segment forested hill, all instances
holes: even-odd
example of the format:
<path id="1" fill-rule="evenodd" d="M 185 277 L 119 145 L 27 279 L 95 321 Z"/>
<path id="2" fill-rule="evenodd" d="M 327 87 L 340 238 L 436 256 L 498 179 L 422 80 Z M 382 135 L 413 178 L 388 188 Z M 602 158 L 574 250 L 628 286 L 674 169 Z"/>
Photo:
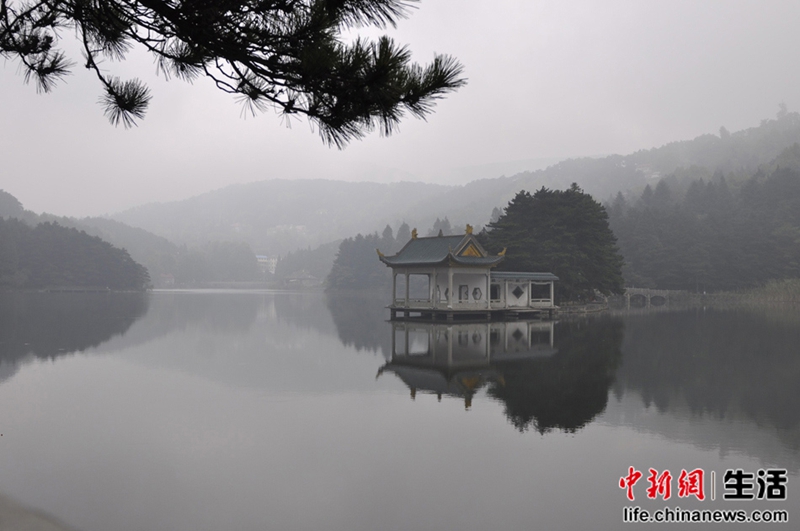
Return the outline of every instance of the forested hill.
<path id="1" fill-rule="evenodd" d="M 32 228 L 42 223 L 56 223 L 62 227 L 73 228 L 99 238 L 121 249 L 125 249 L 134 260 L 147 268 L 151 280 L 156 281 L 161 273 L 174 273 L 176 259 L 180 250 L 177 246 L 164 238 L 157 236 L 139 228 L 131 227 L 116 221 L 97 217 L 80 219 L 56 216 L 46 213 L 39 214 L 25 209 L 19 199 L 0 189 L 0 218 L 13 218 L 23 221 Z"/>
<path id="2" fill-rule="evenodd" d="M 143 290 L 150 283 L 146 268 L 134 261 L 126 251 L 76 229 L 63 227 L 54 223 L 42 223 L 33 228 L 17 218 L 4 219 L 0 216 L 0 287 L 21 288 L 83 288 L 125 290 Z"/>
<path id="3" fill-rule="evenodd" d="M 0 218 L 19 219 L 32 228 L 44 223 L 55 223 L 62 227 L 73 228 L 99 238 L 129 253 L 135 261 L 145 266 L 154 287 L 191 287 L 210 282 L 244 281 L 249 282 L 264 280 L 264 273 L 259 269 L 256 257 L 249 245 L 236 238 L 231 241 L 206 240 L 195 246 L 179 246 L 162 237 L 153 234 L 141 228 L 133 227 L 111 219 L 95 217 L 79 219 L 55 216 L 47 213 L 39 214 L 24 209 L 21 203 L 12 195 L 0 189 Z"/>
<path id="4" fill-rule="evenodd" d="M 552 189 L 566 189 L 574 182 L 598 200 L 612 199 L 620 190 L 628 197 L 637 197 L 646 186 L 669 174 L 673 180 L 689 182 L 698 178 L 708 179 L 718 172 L 723 172 L 731 183 L 746 180 L 786 148 L 800 141 L 800 114 L 787 112 L 783 108 L 776 118 L 763 121 L 759 126 L 731 133 L 722 127 L 717 134 L 707 134 L 700 137 L 626 155 L 570 159 L 541 170 L 500 177 L 490 175 L 462 186 L 447 186 L 418 183 L 357 183 L 321 180 L 286 181 L 278 179 L 235 185 L 182 201 L 146 205 L 117 214 L 114 219 L 142 228 L 181 244 L 193 244 L 210 240 L 240 240 L 248 243 L 256 253 L 277 256 L 296 249 L 313 247 L 336 240 L 381 230 L 389 223 L 395 230 L 405 221 L 413 227 L 430 227 L 436 218 L 448 218 L 453 226 L 480 225 L 487 223 L 494 208 L 504 206 L 520 190 L 536 191 L 543 186 Z"/>
<path id="5" fill-rule="evenodd" d="M 648 186 L 636 201 L 626 200 L 621 194 L 608 205 L 610 223 L 626 263 L 623 272 L 628 286 L 705 291 L 732 290 L 763 285 L 766 281 L 800 277 L 800 145 L 795 144 L 744 182 L 734 182 L 721 171 L 708 180 L 699 179 L 678 187 L 669 179 L 660 180 L 654 189 Z"/>

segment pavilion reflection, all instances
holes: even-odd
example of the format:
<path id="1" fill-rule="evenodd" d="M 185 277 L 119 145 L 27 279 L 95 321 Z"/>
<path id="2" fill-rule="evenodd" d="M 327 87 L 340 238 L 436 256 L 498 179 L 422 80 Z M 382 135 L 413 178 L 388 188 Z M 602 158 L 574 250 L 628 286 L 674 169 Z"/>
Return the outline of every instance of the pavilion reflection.
<path id="1" fill-rule="evenodd" d="M 418 392 L 434 394 L 441 400 L 442 395 L 463 398 L 466 408 L 470 407 L 474 395 L 482 388 L 490 384 L 505 386 L 504 372 L 509 364 L 547 358 L 557 353 L 554 343 L 554 323 L 539 321 L 515 321 L 511 322 L 495 322 L 451 324 L 408 322 L 392 322 L 391 359 L 378 371 L 378 378 L 387 371 L 395 374 L 410 390 L 413 399 Z"/>
<path id="2" fill-rule="evenodd" d="M 556 322 L 526 321 L 467 323 L 453 323 L 391 322 L 391 358 L 378 372 L 378 377 L 387 372 L 394 373 L 409 390 L 413 399 L 419 393 L 447 396 L 463 400 L 466 408 L 470 408 L 474 397 L 483 390 L 487 399 L 502 403 L 507 420 L 520 431 L 534 430 L 542 434 L 555 430 L 575 432 L 594 420 L 606 407 L 610 389 L 621 360 L 623 325 L 620 319 L 608 316 L 589 319 L 568 319 Z"/>

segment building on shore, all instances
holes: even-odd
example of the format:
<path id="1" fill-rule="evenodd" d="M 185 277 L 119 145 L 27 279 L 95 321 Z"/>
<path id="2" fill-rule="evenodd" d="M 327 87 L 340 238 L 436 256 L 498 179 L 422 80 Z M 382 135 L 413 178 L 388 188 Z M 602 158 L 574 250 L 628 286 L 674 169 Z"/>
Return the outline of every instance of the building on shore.
<path id="1" fill-rule="evenodd" d="M 504 318 L 528 316 L 552 316 L 557 309 L 554 303 L 554 282 L 559 279 L 550 272 L 497 272 L 492 270 L 505 259 L 505 250 L 495 256 L 490 256 L 472 233 L 472 227 L 467 225 L 466 233 L 458 236 L 448 236 L 418 237 L 415 229 L 412 233 L 412 239 L 394 256 L 386 256 L 378 250 L 379 259 L 392 269 L 392 299 L 389 307 L 392 318 L 418 318 L 435 320 L 441 318 L 452 321 L 456 318 Z"/>
<path id="2" fill-rule="evenodd" d="M 261 272 L 264 273 L 275 274 L 275 272 L 278 260 L 277 258 L 264 255 L 256 255 L 258 266 Z"/>

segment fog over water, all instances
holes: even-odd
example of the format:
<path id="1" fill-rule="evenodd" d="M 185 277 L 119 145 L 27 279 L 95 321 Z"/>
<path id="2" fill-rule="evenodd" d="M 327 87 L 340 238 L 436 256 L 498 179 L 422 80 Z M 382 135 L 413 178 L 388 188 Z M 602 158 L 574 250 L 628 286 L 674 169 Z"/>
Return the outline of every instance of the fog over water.
<path id="1" fill-rule="evenodd" d="M 0 330 L 0 366 L 4 367 L 0 398 L 5 406 L 0 414 L 0 501 L 26 506 L 78 529 L 217 529 L 235 522 L 238 529 L 375 529 L 437 528 L 442 529 L 529 528 L 534 523 L 549 528 L 615 528 L 628 501 L 616 483 L 628 468 L 680 471 L 697 467 L 716 472 L 718 493 L 725 469 L 786 468 L 789 474 L 788 501 L 702 501 L 677 497 L 669 503 L 646 499 L 643 485 L 637 485 L 637 502 L 648 508 L 796 509 L 800 460 L 799 418 L 794 404 L 798 367 L 791 345 L 798 332 L 793 320 L 760 312 L 656 311 L 535 323 L 536 350 L 493 350 L 492 360 L 481 361 L 479 354 L 487 324 L 432 325 L 385 322 L 379 299 L 327 297 L 321 294 L 196 292 L 127 296 L 28 294 L 1 301 L 5 325 Z M 453 360 L 404 356 L 390 338 L 410 325 L 442 339 L 454 333 Z M 510 326 L 505 345 L 524 338 L 525 322 L 492 324 L 498 332 Z M 35 345 L 29 341 L 58 316 L 68 325 Z M 93 331 L 81 326 L 92 315 L 113 310 L 115 315 Z M 449 374 L 451 387 L 436 398 L 435 377 Z M 670 369 L 664 367 L 662 355 L 674 360 Z M 724 330 L 741 330 L 726 341 Z"/>
<path id="2" fill-rule="evenodd" d="M 800 6 L 793 1 L 662 1 L 558 2 L 430 0 L 416 4 L 409 18 L 387 32 L 409 46 L 418 62 L 428 62 L 434 52 L 453 54 L 463 63 L 470 84 L 441 101 L 426 123 L 408 118 L 393 137 L 383 139 L 376 133 L 342 151 L 326 147 L 304 121 L 292 121 L 291 128 L 273 112 L 243 120 L 240 106 L 202 79 L 192 85 L 156 78 L 152 59 L 134 52 L 125 63 L 104 65 L 121 78 L 138 77 L 148 81 L 155 95 L 147 118 L 130 131 L 110 126 L 97 103 L 100 87 L 91 74 L 79 66 L 52 94 L 41 95 L 24 83 L 13 60 L 0 65 L 0 93 L 7 104 L 0 107 L 0 155 L 4 161 L 0 185 L 33 211 L 78 216 L 112 213 L 147 202 L 180 199 L 235 183 L 277 178 L 323 178 L 362 181 L 416 180 L 455 183 L 536 169 L 561 157 L 626 153 L 718 131 L 721 125 L 734 132 L 773 116 L 782 101 L 792 110 L 800 109 L 800 71 L 790 65 L 800 64 L 800 48 L 793 22 L 800 18 Z"/>

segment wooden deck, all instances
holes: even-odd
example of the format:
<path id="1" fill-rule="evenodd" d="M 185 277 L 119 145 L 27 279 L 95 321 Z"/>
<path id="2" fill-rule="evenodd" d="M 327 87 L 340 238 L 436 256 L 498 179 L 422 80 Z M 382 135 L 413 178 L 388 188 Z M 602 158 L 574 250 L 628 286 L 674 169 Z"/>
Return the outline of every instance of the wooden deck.
<path id="1" fill-rule="evenodd" d="M 475 308 L 475 304 L 470 307 L 454 308 L 416 308 L 389 306 L 391 320 L 416 321 L 430 322 L 435 321 L 458 322 L 467 322 L 504 321 L 526 319 L 551 319 L 555 317 L 558 311 L 558 307 L 529 308 L 531 307 L 481 309 Z"/>

